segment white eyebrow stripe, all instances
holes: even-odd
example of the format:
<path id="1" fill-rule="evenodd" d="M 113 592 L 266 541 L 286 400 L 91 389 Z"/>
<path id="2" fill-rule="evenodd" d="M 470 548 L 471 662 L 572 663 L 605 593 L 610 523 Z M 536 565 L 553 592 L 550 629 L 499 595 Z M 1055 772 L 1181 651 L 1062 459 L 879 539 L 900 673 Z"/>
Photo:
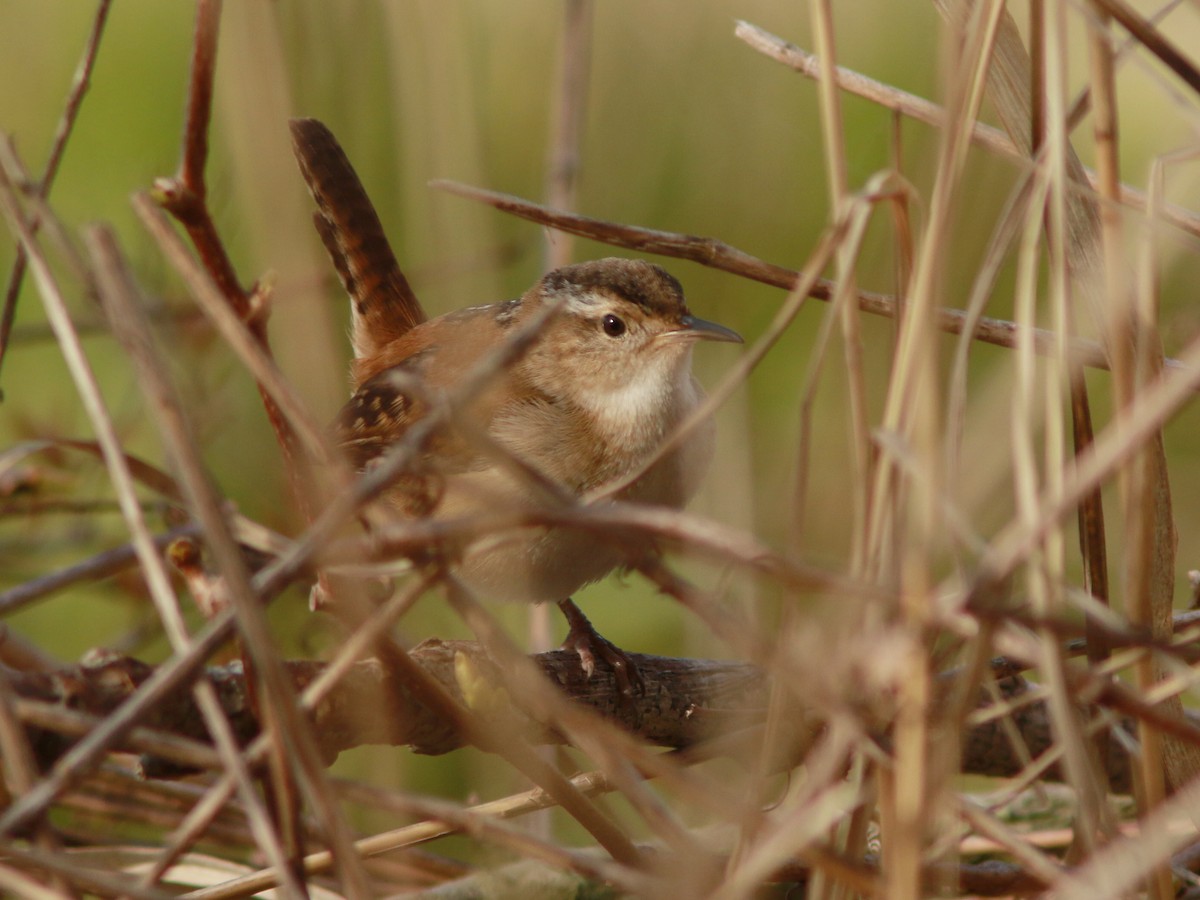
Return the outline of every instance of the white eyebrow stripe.
<path id="1" fill-rule="evenodd" d="M 585 315 L 595 315 L 598 306 L 613 305 L 611 298 L 597 291 L 582 289 L 569 294 L 565 306 L 567 311 Z"/>

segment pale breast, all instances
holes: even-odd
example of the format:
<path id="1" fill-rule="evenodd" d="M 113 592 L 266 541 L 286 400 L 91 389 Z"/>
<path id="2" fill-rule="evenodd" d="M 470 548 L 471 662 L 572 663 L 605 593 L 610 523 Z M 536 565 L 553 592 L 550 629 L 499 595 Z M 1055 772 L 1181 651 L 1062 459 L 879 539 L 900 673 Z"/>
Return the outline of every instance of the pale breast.
<path id="1" fill-rule="evenodd" d="M 685 370 L 666 396 L 655 401 L 657 411 L 650 423 L 639 421 L 629 414 L 641 408 L 632 397 L 615 411 L 583 410 L 536 392 L 514 376 L 475 409 L 489 437 L 577 497 L 620 478 L 643 465 L 664 439 L 701 401 L 703 394 L 697 382 Z M 539 602 L 564 599 L 583 586 L 604 577 L 626 559 L 621 548 L 590 531 L 560 527 L 531 526 L 507 529 L 472 546 L 453 570 L 484 599 Z M 519 474 L 448 435 L 439 450 L 424 459 L 430 470 L 427 481 L 437 489 L 425 492 L 436 499 L 422 513 L 444 521 L 529 512 L 545 501 Z M 715 429 L 710 420 L 617 496 L 621 500 L 680 508 L 693 496 L 712 456 Z M 404 491 L 395 491 L 390 501 L 391 515 L 410 516 L 415 512 Z M 610 412 L 629 429 L 598 426 L 592 417 Z M 445 348 L 440 348 L 423 374 L 436 374 Z"/>

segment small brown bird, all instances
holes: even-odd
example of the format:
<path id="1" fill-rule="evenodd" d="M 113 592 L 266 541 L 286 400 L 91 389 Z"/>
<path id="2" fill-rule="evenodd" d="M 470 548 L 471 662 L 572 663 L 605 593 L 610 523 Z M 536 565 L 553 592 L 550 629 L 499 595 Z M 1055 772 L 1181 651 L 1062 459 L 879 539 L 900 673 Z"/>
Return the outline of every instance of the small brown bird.
<path id="1" fill-rule="evenodd" d="M 576 498 L 630 474 L 648 462 L 674 428 L 702 401 L 703 392 L 691 373 L 692 348 L 699 340 L 742 341 L 733 330 L 692 316 L 678 281 L 659 266 L 638 260 L 610 258 L 563 267 L 547 273 L 519 299 L 464 309 L 426 321 L 384 241 L 382 261 L 372 265 L 362 256 L 364 246 L 377 250 L 382 233 L 373 212 L 343 216 L 340 221 L 357 223 L 358 236 L 348 243 L 330 213 L 346 200 L 328 197 L 330 136 L 321 124 L 304 119 L 292 124 L 298 157 L 320 209 L 317 223 L 353 301 L 354 393 L 338 417 L 338 436 L 354 466 L 365 469 L 427 412 L 429 399 L 452 391 L 480 360 L 549 303 L 560 304 L 531 348 L 467 410 L 474 429 Z M 559 601 L 571 624 L 569 640 L 590 670 L 593 650 L 612 662 L 629 662 L 594 631 L 568 597 L 623 564 L 620 549 L 579 528 L 535 526 L 468 548 L 452 569 L 481 598 L 534 602 Z M 402 479 L 380 503 L 387 515 L 451 520 L 487 513 L 519 511 L 545 503 L 528 479 L 481 450 L 476 443 L 447 427 L 428 442 L 413 477 Z M 692 497 L 712 456 L 714 427 L 710 420 L 616 495 L 618 499 L 680 508 Z M 313 163 L 318 150 L 323 153 L 321 168 Z"/>

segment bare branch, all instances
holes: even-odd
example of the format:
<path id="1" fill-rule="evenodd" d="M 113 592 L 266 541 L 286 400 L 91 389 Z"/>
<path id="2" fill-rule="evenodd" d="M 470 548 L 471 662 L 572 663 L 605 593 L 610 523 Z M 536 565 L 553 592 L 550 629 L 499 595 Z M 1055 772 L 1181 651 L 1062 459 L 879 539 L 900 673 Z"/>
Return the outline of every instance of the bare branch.
<path id="1" fill-rule="evenodd" d="M 787 290 L 792 289 L 801 276 L 800 272 L 764 261 L 716 239 L 625 225 L 553 209 L 510 195 L 445 180 L 436 180 L 432 186 L 485 204 L 533 222 L 615 246 L 687 260 Z M 982 342 L 1008 348 L 1015 347 L 1020 327 L 1013 322 L 980 316 L 972 336 Z M 902 308 L 895 297 L 859 289 L 857 299 L 861 311 L 895 319 Z M 1071 354 L 1085 366 L 1107 370 L 1109 366 L 1105 352 L 1098 342 L 1074 337 L 1069 343 Z M 961 334 L 968 315 L 957 309 L 943 308 L 937 311 L 937 327 L 946 334 Z M 1031 329 L 1038 352 L 1047 354 L 1053 351 L 1056 336 L 1051 330 Z M 827 279 L 817 279 L 808 296 L 827 301 L 836 295 L 836 286 Z M 1188 366 L 1180 360 L 1166 359 L 1164 365 L 1170 369 L 1183 369 Z"/>

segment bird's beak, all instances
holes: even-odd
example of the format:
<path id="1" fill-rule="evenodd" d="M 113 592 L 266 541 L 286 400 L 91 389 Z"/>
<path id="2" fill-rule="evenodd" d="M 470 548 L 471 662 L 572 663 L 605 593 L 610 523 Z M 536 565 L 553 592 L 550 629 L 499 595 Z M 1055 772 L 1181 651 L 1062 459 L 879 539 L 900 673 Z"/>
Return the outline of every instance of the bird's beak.
<path id="1" fill-rule="evenodd" d="M 736 332 L 722 325 L 692 316 L 688 314 L 681 319 L 679 328 L 667 334 L 683 339 L 708 340 L 723 342 L 743 343 L 743 338 Z"/>

